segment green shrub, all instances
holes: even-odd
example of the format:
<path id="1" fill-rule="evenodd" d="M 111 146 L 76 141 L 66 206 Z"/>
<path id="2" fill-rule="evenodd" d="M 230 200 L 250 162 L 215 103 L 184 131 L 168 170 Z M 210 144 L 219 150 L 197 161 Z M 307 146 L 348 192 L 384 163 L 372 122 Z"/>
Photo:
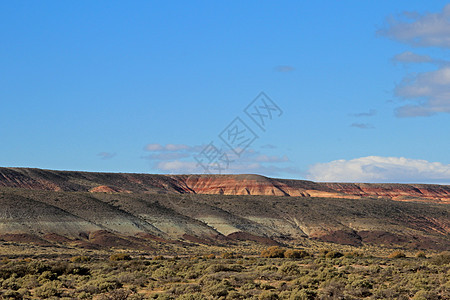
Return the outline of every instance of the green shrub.
<path id="1" fill-rule="evenodd" d="M 284 263 L 280 268 L 279 271 L 287 275 L 298 275 L 300 272 L 300 268 L 297 264 L 289 262 L 288 263 Z"/>
<path id="2" fill-rule="evenodd" d="M 363 256 L 361 252 L 354 251 L 350 251 L 348 252 L 344 252 L 344 257 L 349 258 L 354 258 L 361 257 Z"/>
<path id="3" fill-rule="evenodd" d="M 131 290 L 125 289 L 118 289 L 112 291 L 108 294 L 104 294 L 99 297 L 98 300 L 113 300 L 130 299 L 135 297 L 131 296 L 132 292 Z M 136 299 L 143 299 L 140 297 Z"/>
<path id="4" fill-rule="evenodd" d="M 9 278 L 4 280 L 1 285 L 4 289 L 18 290 L 20 287 L 19 283 L 16 277 L 14 276 L 13 276 Z"/>
<path id="5" fill-rule="evenodd" d="M 44 282 L 56 280 L 57 278 L 57 274 L 50 271 L 45 271 L 38 277 L 38 281 L 42 283 Z"/>
<path id="6" fill-rule="evenodd" d="M 202 293 L 198 292 L 194 293 L 188 293 L 181 295 L 177 298 L 175 299 L 180 300 L 201 300 L 205 299 L 204 295 Z"/>
<path id="7" fill-rule="evenodd" d="M 108 279 L 102 279 L 94 283 L 102 292 L 107 292 L 112 291 L 118 289 L 122 287 L 122 283 L 118 282 L 116 279 L 110 278 L 106 278 Z"/>
<path id="8" fill-rule="evenodd" d="M 62 285 L 60 282 L 54 281 L 49 281 L 40 287 L 36 288 L 35 291 L 35 295 L 41 298 L 45 298 L 56 297 L 60 295 L 60 293 Z"/>
<path id="9" fill-rule="evenodd" d="M 325 255 L 326 258 L 339 258 L 343 256 L 344 256 L 341 252 L 337 251 L 333 251 L 335 250 L 332 251 L 328 251 Z"/>
<path id="10" fill-rule="evenodd" d="M 221 283 L 208 287 L 204 290 L 210 295 L 216 297 L 225 297 L 229 294 L 227 293 L 233 288 L 228 285 L 224 283 Z"/>
<path id="11" fill-rule="evenodd" d="M 445 251 L 447 252 L 443 252 L 438 255 L 433 256 L 431 259 L 431 263 L 435 265 L 441 265 L 450 264 L 450 251 Z"/>
<path id="12" fill-rule="evenodd" d="M 23 299 L 23 298 L 22 294 L 17 291 L 13 290 L 7 290 L 3 292 L 1 296 L 2 296 L 2 299 L 15 299 L 20 300 L 18 299 Z"/>
<path id="13" fill-rule="evenodd" d="M 298 289 L 293 291 L 290 296 L 289 299 L 290 300 L 311 300 L 316 299 L 317 293 L 317 292 L 311 289 L 306 289 L 305 288 L 298 290 Z"/>
<path id="14" fill-rule="evenodd" d="M 416 300 L 421 300 L 440 299 L 440 298 L 435 292 L 431 291 L 419 290 L 419 291 L 415 293 L 414 297 L 411 299 Z"/>
<path id="15" fill-rule="evenodd" d="M 274 292 L 268 291 L 264 291 L 259 295 L 258 299 L 263 300 L 275 300 L 279 299 L 278 295 Z"/>
<path id="16" fill-rule="evenodd" d="M 206 269 L 205 272 L 211 274 L 211 273 L 224 272 L 238 272 L 242 271 L 243 267 L 241 265 L 233 264 L 234 265 L 228 264 L 213 264 Z"/>
<path id="17" fill-rule="evenodd" d="M 153 272 L 152 276 L 158 278 L 158 279 L 162 279 L 166 280 L 175 277 L 176 273 L 175 272 L 172 268 L 166 267 L 161 267 L 159 268 Z"/>

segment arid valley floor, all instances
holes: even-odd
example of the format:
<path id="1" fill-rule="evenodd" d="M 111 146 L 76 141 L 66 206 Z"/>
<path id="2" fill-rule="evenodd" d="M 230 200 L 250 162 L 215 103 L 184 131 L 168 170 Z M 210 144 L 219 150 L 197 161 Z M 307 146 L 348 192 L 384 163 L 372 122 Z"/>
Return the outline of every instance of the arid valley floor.
<path id="1" fill-rule="evenodd" d="M 12 168 L 0 168 L 0 282 L 2 298 L 23 299 L 57 298 L 74 299 L 361 299 L 450 299 L 449 271 L 450 227 L 450 187 L 445 185 L 317 183 L 309 181 L 276 179 L 255 175 L 161 175 L 75 172 Z"/>

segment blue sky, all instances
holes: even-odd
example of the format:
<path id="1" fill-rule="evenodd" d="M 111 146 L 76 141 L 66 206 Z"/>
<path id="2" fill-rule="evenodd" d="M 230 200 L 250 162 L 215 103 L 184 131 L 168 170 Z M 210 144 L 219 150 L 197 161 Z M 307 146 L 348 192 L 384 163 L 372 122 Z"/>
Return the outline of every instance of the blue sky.
<path id="1" fill-rule="evenodd" d="M 3 1 L 0 5 L 0 139 L 0 166 L 67 170 L 152 173 L 202 173 L 206 171 L 196 160 L 211 142 L 221 154 L 230 158 L 227 164 L 218 169 L 219 162 L 211 160 L 208 171 L 225 173 L 256 173 L 269 176 L 327 181 L 402 182 L 450 183 L 449 132 L 450 92 L 450 7 L 443 1 L 191 1 L 135 1 L 131 2 L 91 1 L 59 1 L 25 2 Z M 259 137 L 237 155 L 218 137 L 237 116 Z M 268 119 L 264 132 L 243 111 L 263 91 L 283 112 Z"/>

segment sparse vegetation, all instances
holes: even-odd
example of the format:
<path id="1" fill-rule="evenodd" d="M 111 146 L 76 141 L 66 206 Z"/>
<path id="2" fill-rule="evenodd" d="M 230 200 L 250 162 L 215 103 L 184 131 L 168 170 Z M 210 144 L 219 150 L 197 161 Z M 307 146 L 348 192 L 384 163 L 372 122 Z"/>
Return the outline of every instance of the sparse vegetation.
<path id="1" fill-rule="evenodd" d="M 3 208 L 13 212 L 18 207 L 25 207 L 24 214 L 32 213 L 59 226 L 72 215 L 96 224 L 106 209 L 113 221 L 113 228 L 140 229 L 136 235 L 108 229 L 108 222 L 104 223 L 106 229 L 92 232 L 79 231 L 76 221 L 73 229 L 64 234 L 50 234 L 38 228 L 24 234 L 5 234 L 0 236 L 0 299 L 282 299 L 450 299 L 450 252 L 436 252 L 449 247 L 448 231 L 438 233 L 433 226 L 446 228 L 449 212 L 448 204 L 402 202 L 369 198 L 365 200 L 271 196 L 217 195 L 196 195 L 192 198 L 174 193 L 89 193 L 85 191 L 40 191 L 0 187 Z M 280 218 L 272 222 L 267 221 L 279 215 L 297 217 L 307 223 L 304 232 L 310 232 L 318 224 L 326 228 L 324 236 L 310 237 L 294 235 L 291 220 Z M 243 230 L 227 235 L 217 233 L 225 231 L 212 227 L 197 216 L 208 216 L 209 212 L 224 219 L 217 223 L 233 226 Z M 152 228 L 154 220 L 159 220 L 161 228 L 177 227 L 177 233 L 172 235 Z M 348 228 L 341 230 L 333 224 L 348 224 L 350 220 L 362 228 L 358 231 Z M 116 187 L 116 177 L 112 176 L 107 183 Z M 129 189 L 142 188 L 140 184 L 131 184 Z M 81 184 L 77 175 L 72 183 Z M 253 230 L 260 223 L 262 232 Z M 372 220 L 366 229 L 363 225 L 368 220 Z M 417 232 L 417 236 L 411 236 L 411 232 Z"/>
<path id="2" fill-rule="evenodd" d="M 120 252 L 108 255 L 97 253 L 95 257 L 84 258 L 73 256 L 66 259 L 5 258 L 0 261 L 0 296 L 6 299 L 54 299 L 59 298 L 96 299 L 338 299 L 450 299 L 448 274 L 450 270 L 450 253 L 446 252 L 430 255 L 430 259 L 416 259 L 410 252 L 404 260 L 405 253 L 397 250 L 387 257 L 377 252 L 366 253 L 362 256 L 359 251 L 342 251 L 337 249 L 297 250 L 278 247 L 270 247 L 262 251 L 266 257 L 260 257 L 253 255 L 235 258 L 241 256 L 237 250 L 233 252 L 233 259 L 227 254 L 225 258 L 204 254 L 195 254 L 173 258 L 159 259 Z"/>

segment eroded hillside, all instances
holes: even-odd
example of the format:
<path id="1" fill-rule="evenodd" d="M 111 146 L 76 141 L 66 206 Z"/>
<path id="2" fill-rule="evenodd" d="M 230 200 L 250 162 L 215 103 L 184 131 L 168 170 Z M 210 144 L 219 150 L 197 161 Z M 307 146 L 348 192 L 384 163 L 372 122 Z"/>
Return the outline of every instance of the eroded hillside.
<path id="1" fill-rule="evenodd" d="M 40 245 L 59 243 L 88 248 L 117 247 L 148 249 L 158 245 L 171 243 L 231 244 L 237 241 L 250 241 L 271 245 L 289 243 L 299 244 L 311 239 L 357 246 L 368 244 L 430 249 L 450 249 L 450 220 L 449 187 L 434 185 L 366 184 L 316 183 L 308 181 L 273 179 L 255 175 L 175 175 L 117 174 L 51 171 L 34 169 L 18 169 L 0 168 L 0 239 L 7 241 L 32 242 Z"/>
<path id="2" fill-rule="evenodd" d="M 356 183 L 318 183 L 309 181 L 277 179 L 256 175 L 164 175 L 142 174 L 102 173 L 63 171 L 57 171 L 21 168 L 0 168 L 0 186 L 37 190 L 94 192 L 149 193 L 160 193 L 238 195 L 254 195 L 306 197 L 327 197 L 356 199 L 368 197 L 384 198 L 399 201 L 416 201 L 442 203 L 450 203 L 450 186 L 446 185 L 412 184 L 378 184 Z"/>

